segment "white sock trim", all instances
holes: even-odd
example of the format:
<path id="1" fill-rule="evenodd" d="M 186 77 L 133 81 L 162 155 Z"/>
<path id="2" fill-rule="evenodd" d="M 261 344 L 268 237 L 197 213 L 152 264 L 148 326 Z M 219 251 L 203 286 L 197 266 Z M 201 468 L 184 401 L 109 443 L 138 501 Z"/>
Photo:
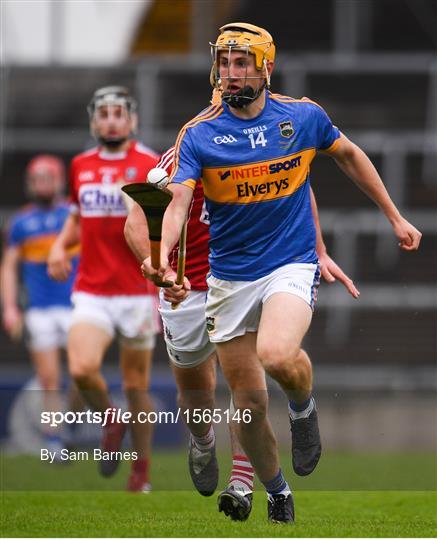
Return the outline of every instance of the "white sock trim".
<path id="1" fill-rule="evenodd" d="M 191 435 L 196 447 L 200 450 L 207 450 L 213 447 L 215 443 L 215 434 L 212 424 L 207 433 L 203 436 L 196 436 L 192 434 Z"/>
<path id="2" fill-rule="evenodd" d="M 297 412 L 297 411 L 292 410 L 288 403 L 288 410 L 290 418 L 294 421 L 300 419 L 304 418 L 308 418 L 309 416 L 315 408 L 316 406 L 315 402 L 314 397 L 311 397 L 310 402 L 307 408 L 302 411 Z"/>

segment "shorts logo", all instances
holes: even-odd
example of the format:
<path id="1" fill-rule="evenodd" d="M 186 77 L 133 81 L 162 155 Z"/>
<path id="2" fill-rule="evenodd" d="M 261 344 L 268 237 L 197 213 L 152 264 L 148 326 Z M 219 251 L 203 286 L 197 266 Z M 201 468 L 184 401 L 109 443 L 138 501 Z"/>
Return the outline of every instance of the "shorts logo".
<path id="1" fill-rule="evenodd" d="M 168 340 L 171 341 L 173 340 L 173 338 L 172 334 L 170 330 L 166 325 L 165 328 L 165 335 Z"/>
<path id="2" fill-rule="evenodd" d="M 287 283 L 289 288 L 293 288 L 301 292 L 306 296 L 308 296 L 309 293 L 308 288 L 298 283 L 292 282 L 292 281 Z"/>
<path id="3" fill-rule="evenodd" d="M 282 136 L 286 138 L 290 138 L 294 133 L 294 129 L 291 121 L 285 121 L 280 123 L 279 124 L 280 131 Z"/>
<path id="4" fill-rule="evenodd" d="M 227 179 L 231 174 L 231 172 L 232 171 L 228 170 L 224 172 L 220 171 L 218 173 L 220 177 L 221 181 L 223 181 Z"/>
<path id="5" fill-rule="evenodd" d="M 215 144 L 228 144 L 237 142 L 237 139 L 233 136 L 230 134 L 223 136 L 218 136 L 214 137 L 213 142 L 214 140 Z"/>
<path id="6" fill-rule="evenodd" d="M 169 349 L 168 353 L 169 352 L 173 360 L 179 363 L 181 363 L 181 359 L 179 355 L 177 354 L 172 350 L 170 351 Z"/>
<path id="7" fill-rule="evenodd" d="M 206 317 L 206 324 L 207 330 L 209 334 L 213 334 L 214 333 L 216 329 L 215 324 L 215 318 L 213 317 Z"/>

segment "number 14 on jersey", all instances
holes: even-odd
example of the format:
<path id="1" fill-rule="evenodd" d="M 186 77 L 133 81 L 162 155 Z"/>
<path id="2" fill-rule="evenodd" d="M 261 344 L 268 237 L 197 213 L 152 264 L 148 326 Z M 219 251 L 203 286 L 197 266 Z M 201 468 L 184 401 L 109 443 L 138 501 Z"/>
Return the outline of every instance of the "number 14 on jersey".
<path id="1" fill-rule="evenodd" d="M 249 141 L 250 139 L 251 147 L 252 149 L 256 149 L 256 145 L 260 145 L 263 147 L 265 147 L 267 143 L 267 140 L 264 135 L 264 132 L 259 132 L 261 133 L 255 134 L 252 133 L 248 135 Z M 255 136 L 256 134 L 256 138 L 255 140 Z"/>

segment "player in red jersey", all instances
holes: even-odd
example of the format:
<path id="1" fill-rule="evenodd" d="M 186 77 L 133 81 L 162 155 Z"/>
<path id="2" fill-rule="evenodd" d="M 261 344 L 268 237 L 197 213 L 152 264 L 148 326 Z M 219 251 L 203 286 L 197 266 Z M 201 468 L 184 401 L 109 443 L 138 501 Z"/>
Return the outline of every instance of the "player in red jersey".
<path id="1" fill-rule="evenodd" d="M 179 405 L 184 409 L 213 410 L 216 381 L 216 354 L 214 345 L 209 341 L 205 320 L 205 305 L 207 290 L 206 276 L 209 270 L 208 256 L 209 222 L 205 207 L 202 184 L 198 181 L 195 188 L 187 226 L 186 259 L 185 277 L 189 280 L 185 287 L 175 286 L 170 289 L 160 289 L 160 311 L 164 326 L 164 334 L 168 352 L 178 389 Z M 231 475 L 227 488 L 219 494 L 219 509 L 235 520 L 245 520 L 251 512 L 254 471 L 250 462 L 238 441 L 234 424 L 229 422 L 233 462 Z M 204 495 L 212 495 L 216 488 L 218 480 L 218 469 L 215 454 L 215 437 L 212 422 L 188 423 L 191 435 L 189 463 L 192 480 L 198 491 Z M 352 281 L 328 255 L 320 229 L 316 201 L 312 193 L 312 204 L 317 230 L 317 249 L 324 279 L 330 283 L 338 279 L 353 297 L 358 297 L 359 293 Z M 135 203 L 129 214 L 125 227 L 126 240 L 140 262 L 148 256 L 147 225 L 141 208 Z M 161 158 L 158 167 L 164 168 L 170 176 L 174 157 L 174 148 L 170 148 Z M 170 258 L 172 269 L 176 273 L 178 253 L 176 246 Z M 183 300 L 176 311 L 171 309 L 171 302 Z M 203 462 L 202 470 L 196 470 L 196 461 Z M 174 274 L 167 277 L 174 282 Z M 185 300 L 188 288 L 191 292 Z"/>
<path id="2" fill-rule="evenodd" d="M 96 410 L 103 412 L 111 407 L 107 385 L 100 371 L 104 355 L 116 334 L 119 338 L 122 379 L 130 410 L 134 417 L 141 411 L 150 411 L 152 407 L 148 393 L 150 370 L 156 330 L 156 288 L 144 279 L 138 269 L 138 265 L 123 236 L 123 229 L 127 211 L 120 187 L 126 183 L 146 180 L 147 172 L 157 164 L 157 154 L 129 137 L 136 127 L 135 102 L 125 87 L 105 87 L 96 91 L 88 108 L 92 133 L 100 143 L 98 147 L 78 155 L 72 160 L 70 172 L 71 212 L 51 251 L 49 259 L 49 272 L 55 279 L 64 280 L 70 274 L 71 266 L 67 254 L 68 247 L 81 239 L 81 257 L 72 297 L 74 306 L 73 319 L 68 342 L 69 370 L 88 403 Z M 150 487 L 148 475 L 151 435 L 150 424 L 132 423 L 132 440 L 138 458 L 133 460 L 128 485 L 129 491 L 148 491 Z M 102 449 L 109 452 L 118 450 L 126 428 L 125 424 L 115 422 L 104 428 Z M 102 459 L 99 463 L 101 474 L 111 476 L 118 466 L 119 459 Z"/>

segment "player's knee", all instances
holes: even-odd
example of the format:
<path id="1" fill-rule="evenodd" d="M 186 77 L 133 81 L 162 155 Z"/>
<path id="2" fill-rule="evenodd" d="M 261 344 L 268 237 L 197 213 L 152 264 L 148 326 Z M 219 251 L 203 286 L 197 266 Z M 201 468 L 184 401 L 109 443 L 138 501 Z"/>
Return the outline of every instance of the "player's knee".
<path id="1" fill-rule="evenodd" d="M 293 362 L 295 366 L 299 371 L 304 372 L 312 371 L 312 366 L 311 361 L 308 355 L 305 350 L 301 348 L 298 352 Z"/>
<path id="2" fill-rule="evenodd" d="M 127 373 L 129 374 L 123 373 L 122 387 L 125 392 L 144 392 L 148 391 L 149 385 L 149 380 L 146 372 L 142 373 L 132 372 Z"/>
<path id="3" fill-rule="evenodd" d="M 132 369 L 123 370 L 122 377 L 122 382 L 124 391 L 136 390 L 139 391 L 144 391 L 148 389 L 149 385 L 148 371 L 144 367 L 140 367 Z"/>
<path id="4" fill-rule="evenodd" d="M 243 415 L 244 411 L 250 411 L 250 416 L 252 421 L 261 419 L 267 416 L 268 400 L 267 392 L 264 390 L 250 392 L 233 392 L 233 402 L 236 411 L 240 411 L 240 416 Z"/>
<path id="5" fill-rule="evenodd" d="M 59 381 L 57 376 L 48 374 L 44 374 L 39 377 L 39 382 L 41 386 L 41 388 L 45 391 L 55 391 L 59 390 Z"/>
<path id="6" fill-rule="evenodd" d="M 69 373 L 73 380 L 75 381 L 79 388 L 85 385 L 88 381 L 94 375 L 95 371 L 92 366 L 83 362 L 73 361 L 69 361 Z"/>
<path id="7" fill-rule="evenodd" d="M 185 410 L 203 409 L 212 409 L 214 406 L 214 392 L 201 390 L 188 390 L 184 389 L 179 391 L 178 394 L 177 399 L 179 407 Z"/>
<path id="8" fill-rule="evenodd" d="M 270 346 L 262 347 L 258 347 L 258 355 L 264 368 L 269 375 L 275 379 L 284 377 L 286 373 L 290 373 L 294 369 L 298 355 L 298 350 L 291 349 L 280 344 L 270 344 Z"/>

